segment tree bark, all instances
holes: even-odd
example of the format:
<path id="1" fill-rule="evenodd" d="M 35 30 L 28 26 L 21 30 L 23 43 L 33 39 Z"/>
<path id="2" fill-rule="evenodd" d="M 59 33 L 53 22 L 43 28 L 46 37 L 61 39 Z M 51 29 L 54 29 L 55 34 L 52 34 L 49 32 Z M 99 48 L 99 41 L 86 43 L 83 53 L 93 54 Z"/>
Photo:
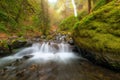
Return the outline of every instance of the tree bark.
<path id="1" fill-rule="evenodd" d="M 108 3 L 112 0 L 106 0 L 106 3 Z"/>
<path id="2" fill-rule="evenodd" d="M 88 0 L 88 13 L 92 12 L 91 11 L 91 0 Z"/>

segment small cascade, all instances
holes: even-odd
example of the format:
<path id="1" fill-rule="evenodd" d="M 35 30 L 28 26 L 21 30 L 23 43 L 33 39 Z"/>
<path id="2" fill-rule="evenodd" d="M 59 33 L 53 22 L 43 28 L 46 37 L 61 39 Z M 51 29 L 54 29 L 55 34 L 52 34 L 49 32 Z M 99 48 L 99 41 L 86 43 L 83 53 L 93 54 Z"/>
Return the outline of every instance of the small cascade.
<path id="1" fill-rule="evenodd" d="M 59 46 L 60 47 L 59 51 L 62 52 L 70 52 L 68 44 L 61 43 Z"/>
<path id="2" fill-rule="evenodd" d="M 109 79 L 114 80 L 120 80 L 119 78 L 119 74 L 104 68 L 97 66 L 93 64 L 87 60 L 75 55 L 70 49 L 71 49 L 69 44 L 63 43 L 45 42 L 41 42 L 43 43 L 34 43 L 31 47 L 25 48 L 19 52 L 13 55 L 1 58 L 0 59 L 0 80 L 81 80 L 99 80 L 103 79 L 105 80 Z M 97 75 L 97 79 L 96 77 Z M 116 77 L 113 77 L 114 76 Z"/>
<path id="3" fill-rule="evenodd" d="M 44 42 L 42 43 L 36 43 L 31 46 L 31 47 L 23 49 L 23 50 L 15 54 L 14 56 L 18 57 L 22 57 L 28 55 L 33 55 L 33 57 L 29 60 L 35 60 L 39 62 L 49 61 L 50 60 L 57 61 L 61 61 L 65 60 L 66 61 L 72 59 L 70 58 L 74 59 L 72 58 L 77 58 L 77 56 L 72 52 L 71 51 L 69 48 L 69 45 L 64 43 L 58 43 L 48 42 Z"/>

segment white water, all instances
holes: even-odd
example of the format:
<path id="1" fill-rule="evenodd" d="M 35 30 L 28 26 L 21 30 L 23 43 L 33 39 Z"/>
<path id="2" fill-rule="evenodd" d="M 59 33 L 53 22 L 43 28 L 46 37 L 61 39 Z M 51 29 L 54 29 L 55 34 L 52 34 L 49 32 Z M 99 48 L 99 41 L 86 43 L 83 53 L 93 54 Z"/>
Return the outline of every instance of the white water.
<path id="1" fill-rule="evenodd" d="M 67 44 L 59 43 L 61 44 L 52 43 L 48 43 L 50 42 L 46 43 L 45 42 L 40 45 L 41 44 L 35 44 L 31 47 L 34 51 L 34 52 L 30 54 L 35 56 L 31 58 L 30 61 L 34 61 L 38 63 L 41 62 L 55 61 L 60 62 L 69 62 L 70 60 L 78 58 L 74 53 L 73 54 L 69 48 L 69 45 Z"/>
<path id="2" fill-rule="evenodd" d="M 66 63 L 69 62 L 74 59 L 78 58 L 70 49 L 68 44 L 61 43 L 57 44 L 59 43 L 52 43 L 46 42 L 48 43 L 44 42 L 42 43 L 36 43 L 34 44 L 30 47 L 24 49 L 12 56 L 5 57 L 1 59 L 0 60 L 0 65 L 4 64 L 2 63 L 7 63 L 7 62 L 15 60 L 19 58 L 23 58 L 21 57 L 28 55 L 33 55 L 33 57 L 27 60 L 29 61 L 33 61 L 38 63 L 42 63 L 50 61 L 62 62 Z"/>
<path id="3" fill-rule="evenodd" d="M 74 0 L 72 0 L 73 7 L 74 9 L 74 14 L 76 18 L 77 16 L 77 10 L 76 5 Z"/>

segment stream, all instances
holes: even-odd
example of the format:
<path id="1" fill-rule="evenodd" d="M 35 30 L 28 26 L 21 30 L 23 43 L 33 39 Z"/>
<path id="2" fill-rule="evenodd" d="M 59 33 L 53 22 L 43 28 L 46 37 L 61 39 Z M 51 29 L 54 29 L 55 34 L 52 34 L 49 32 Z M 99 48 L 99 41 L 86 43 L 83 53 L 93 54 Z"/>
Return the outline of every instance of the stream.
<path id="1" fill-rule="evenodd" d="M 64 42 L 59 43 L 51 42 L 43 42 L 39 43 L 35 43 L 30 47 L 29 47 L 22 49 L 15 54 L 6 57 L 0 58 L 0 80 L 120 80 L 120 73 L 117 73 L 102 67 L 95 65 L 86 59 L 82 58 L 81 56 L 76 53 L 72 51 L 73 46 L 70 45 Z"/>

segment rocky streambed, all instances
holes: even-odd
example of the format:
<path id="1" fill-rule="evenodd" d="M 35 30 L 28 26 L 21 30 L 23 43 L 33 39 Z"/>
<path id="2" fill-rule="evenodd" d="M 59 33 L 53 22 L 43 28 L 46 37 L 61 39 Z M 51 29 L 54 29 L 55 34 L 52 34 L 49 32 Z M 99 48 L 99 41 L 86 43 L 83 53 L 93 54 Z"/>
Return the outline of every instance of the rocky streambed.
<path id="1" fill-rule="evenodd" d="M 20 51 L 15 54 L 11 55 L 6 57 L 0 58 L 0 79 L 3 80 L 119 80 L 120 78 L 120 73 L 117 73 L 99 66 L 95 65 L 86 59 L 81 57 L 81 56 L 74 52 L 72 52 L 72 49 L 70 45 L 64 42 L 62 43 L 47 42 L 44 42 L 40 43 L 36 43 L 31 46 L 25 48 L 20 50 Z"/>
<path id="2" fill-rule="evenodd" d="M 18 48 L 19 50 L 13 54 L 9 54 L 8 56 L 0 58 L 0 79 L 3 80 L 119 80 L 120 78 L 120 73 L 115 72 L 100 66 L 98 66 L 92 63 L 86 59 L 81 56 L 85 56 L 81 54 L 84 54 L 90 57 L 88 58 L 92 58 L 92 56 L 90 56 L 83 50 L 79 48 L 78 50 L 74 45 L 73 41 L 71 38 L 67 39 L 67 35 L 64 35 L 58 34 L 57 37 L 56 36 L 54 40 L 51 40 L 47 41 L 46 39 L 42 39 L 42 40 L 39 38 L 38 37 L 31 40 L 28 40 L 28 43 L 26 40 L 22 42 L 22 40 L 20 40 L 21 43 L 19 43 L 19 40 L 17 42 L 16 46 L 18 46 L 17 44 L 20 44 Z M 28 44 L 29 41 L 29 46 Z M 14 49 L 16 48 L 11 48 Z M 27 47 L 26 45 L 27 43 Z M 79 54 L 78 52 L 79 50 Z M 21 48 L 22 47 L 24 48 Z M 22 49 L 19 49 L 20 48 Z"/>

